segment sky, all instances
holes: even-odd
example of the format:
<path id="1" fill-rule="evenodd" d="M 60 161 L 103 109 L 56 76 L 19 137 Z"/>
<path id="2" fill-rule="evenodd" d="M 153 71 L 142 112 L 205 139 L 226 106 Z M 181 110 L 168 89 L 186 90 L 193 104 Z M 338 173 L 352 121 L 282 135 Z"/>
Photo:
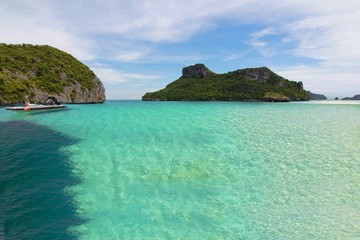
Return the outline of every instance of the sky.
<path id="1" fill-rule="evenodd" d="M 72 55 L 92 69 L 105 86 L 107 99 L 140 99 L 143 94 L 161 89 L 181 76 L 181 68 L 198 63 L 204 63 L 212 72 L 223 73 L 245 68 L 266 66 L 276 73 L 290 80 L 302 81 L 306 90 L 325 95 L 329 98 L 352 96 L 360 93 L 360 0 L 293 0 L 289 1 L 265 0 L 83 0 L 0 0 L 0 43 L 17 44 L 24 43 L 53 46 Z"/>

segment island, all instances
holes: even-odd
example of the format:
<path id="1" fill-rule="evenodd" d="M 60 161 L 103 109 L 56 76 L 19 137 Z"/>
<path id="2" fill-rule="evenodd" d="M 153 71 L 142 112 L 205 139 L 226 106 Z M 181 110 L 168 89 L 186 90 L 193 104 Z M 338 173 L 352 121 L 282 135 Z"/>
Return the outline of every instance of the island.
<path id="1" fill-rule="evenodd" d="M 91 69 L 69 54 L 53 47 L 46 45 L 16 44 L 0 44 L 0 104 L 17 104 L 26 102 L 46 104 L 49 100 L 62 103 L 103 103 L 106 99 L 104 86 L 100 80 Z"/>
<path id="2" fill-rule="evenodd" d="M 309 91 L 307 91 L 307 92 L 309 96 L 310 100 L 327 100 L 327 97 L 325 95 L 313 93 Z"/>
<path id="3" fill-rule="evenodd" d="M 310 99 L 309 95 L 303 88 L 302 82 L 297 82 L 288 80 L 278 75 L 266 67 L 241 69 L 223 74 L 218 74 L 210 71 L 204 64 L 200 63 L 183 68 L 181 77 L 168 85 L 165 88 L 155 92 L 147 92 L 142 98 L 143 101 L 256 101 L 277 102 L 300 101 L 307 101 Z"/>
<path id="4" fill-rule="evenodd" d="M 353 97 L 347 97 L 341 99 L 343 100 L 360 100 L 360 94 L 356 94 L 358 95 L 354 95 Z"/>

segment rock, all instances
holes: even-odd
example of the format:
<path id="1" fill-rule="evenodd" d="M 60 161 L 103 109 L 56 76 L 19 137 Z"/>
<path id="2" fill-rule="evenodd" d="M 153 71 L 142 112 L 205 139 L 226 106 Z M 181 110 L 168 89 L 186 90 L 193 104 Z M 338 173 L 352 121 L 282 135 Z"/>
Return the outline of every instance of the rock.
<path id="1" fill-rule="evenodd" d="M 211 75 L 212 72 L 203 64 L 197 64 L 183 68 L 182 73 L 182 77 L 187 78 L 205 78 Z"/>
<path id="2" fill-rule="evenodd" d="M 360 100 L 360 94 L 356 95 L 352 96 L 354 97 L 347 97 L 341 99 L 343 100 Z"/>
<path id="3" fill-rule="evenodd" d="M 49 98 L 44 102 L 44 105 L 57 105 L 61 104 L 57 101 L 56 97 L 52 96 L 47 97 Z"/>
<path id="4" fill-rule="evenodd" d="M 308 94 L 310 98 L 310 100 L 327 100 L 327 97 L 324 95 L 320 94 L 316 94 L 309 91 L 307 91 Z"/>
<path id="5" fill-rule="evenodd" d="M 42 104 L 47 105 L 56 105 L 55 101 L 53 99 L 49 98 Z"/>
<path id="6" fill-rule="evenodd" d="M 64 87 L 64 91 L 62 93 L 54 94 L 49 94 L 40 90 L 36 88 L 32 88 L 33 94 L 29 98 L 30 102 L 37 103 L 47 104 L 48 99 L 55 98 L 58 102 L 63 103 L 100 103 L 105 101 L 105 90 L 102 83 L 100 82 L 98 78 L 93 79 L 95 83 L 95 87 L 91 89 L 83 88 L 79 82 L 77 82 L 73 85 Z"/>
<path id="7" fill-rule="evenodd" d="M 250 68 L 239 70 L 237 72 L 239 76 L 240 77 L 253 80 L 260 83 L 268 83 L 273 85 L 277 87 L 281 87 L 281 88 L 285 87 L 286 83 L 285 79 L 279 76 L 266 67 L 261 67 L 257 68 Z M 302 82 L 297 82 L 297 87 L 300 91 L 304 90 Z"/>
<path id="8" fill-rule="evenodd" d="M 238 72 L 239 76 L 244 77 L 249 79 L 254 80 L 261 83 L 266 82 L 267 82 L 270 77 L 272 71 L 268 68 L 266 67 L 262 67 L 258 68 L 249 68 L 242 70 L 238 70 Z"/>
<path id="9" fill-rule="evenodd" d="M 297 82 L 297 84 L 298 90 L 304 91 L 302 90 L 304 90 L 303 85 L 304 84 L 300 81 L 301 82 Z"/>

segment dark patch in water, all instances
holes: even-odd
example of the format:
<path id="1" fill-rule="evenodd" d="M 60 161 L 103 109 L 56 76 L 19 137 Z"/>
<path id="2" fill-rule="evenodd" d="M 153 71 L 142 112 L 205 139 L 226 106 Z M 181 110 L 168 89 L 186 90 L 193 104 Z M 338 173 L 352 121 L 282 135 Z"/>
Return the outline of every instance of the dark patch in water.
<path id="1" fill-rule="evenodd" d="M 69 227 L 82 223 L 82 220 L 77 217 L 72 200 L 64 191 L 65 188 L 78 183 L 78 179 L 73 176 L 70 169 L 68 156 L 61 152 L 61 148 L 75 143 L 75 140 L 63 135 L 60 133 L 43 126 L 24 121 L 11 121 L 9 122 L 0 122 L 0 238 L 11 239 L 74 239 L 75 237 L 68 231 Z"/>

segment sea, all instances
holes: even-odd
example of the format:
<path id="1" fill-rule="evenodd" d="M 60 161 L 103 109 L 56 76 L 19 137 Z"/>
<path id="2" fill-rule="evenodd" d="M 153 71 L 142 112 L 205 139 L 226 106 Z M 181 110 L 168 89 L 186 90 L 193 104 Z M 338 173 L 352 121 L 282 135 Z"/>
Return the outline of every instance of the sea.
<path id="1" fill-rule="evenodd" d="M 5 111 L 5 107 L 0 107 L 0 240 L 21 239 L 202 239 L 360 239 L 360 101 L 321 101 L 278 103 L 246 102 L 168 102 L 108 101 L 104 104 L 68 105 L 65 110 L 24 112 Z"/>

